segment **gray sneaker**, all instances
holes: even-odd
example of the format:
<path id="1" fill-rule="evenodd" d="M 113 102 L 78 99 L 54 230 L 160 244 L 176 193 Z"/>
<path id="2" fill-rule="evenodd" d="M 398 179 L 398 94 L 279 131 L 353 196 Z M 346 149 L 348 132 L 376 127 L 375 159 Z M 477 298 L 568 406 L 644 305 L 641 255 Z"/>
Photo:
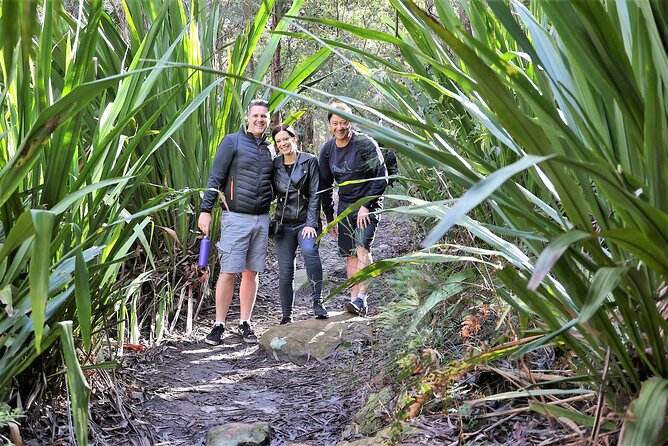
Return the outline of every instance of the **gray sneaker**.
<path id="1" fill-rule="evenodd" d="M 208 344 L 213 346 L 220 345 L 225 328 L 223 324 L 214 325 L 210 334 L 206 336 L 205 341 Z"/>
<path id="2" fill-rule="evenodd" d="M 347 302 L 344 305 L 344 309 L 348 312 L 360 316 L 366 316 L 368 310 L 368 306 L 364 300 L 356 297 L 353 301 Z"/>

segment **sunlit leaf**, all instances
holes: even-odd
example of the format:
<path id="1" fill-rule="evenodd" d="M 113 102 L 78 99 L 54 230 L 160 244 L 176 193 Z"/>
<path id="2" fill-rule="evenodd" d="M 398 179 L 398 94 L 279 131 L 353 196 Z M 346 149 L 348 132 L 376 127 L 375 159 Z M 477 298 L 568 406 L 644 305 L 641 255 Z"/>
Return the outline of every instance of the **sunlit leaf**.
<path id="1" fill-rule="evenodd" d="M 51 255 L 50 246 L 53 227 L 55 220 L 55 214 L 49 211 L 31 210 L 32 219 L 35 230 L 35 237 L 33 241 L 32 248 L 29 274 L 30 280 L 30 297 L 32 304 L 32 317 L 34 324 L 34 329 L 37 352 L 41 350 L 40 346 L 45 318 L 46 303 L 48 298 L 49 284 L 49 271 L 51 263 Z"/>
<path id="2" fill-rule="evenodd" d="M 88 445 L 88 404 L 90 396 L 90 388 L 84 376 L 77 358 L 76 350 L 74 344 L 71 321 L 59 322 L 61 336 L 60 337 L 63 347 L 63 352 L 65 360 L 68 386 L 71 402 L 71 406 L 72 418 L 74 422 L 76 437 L 79 445 Z"/>

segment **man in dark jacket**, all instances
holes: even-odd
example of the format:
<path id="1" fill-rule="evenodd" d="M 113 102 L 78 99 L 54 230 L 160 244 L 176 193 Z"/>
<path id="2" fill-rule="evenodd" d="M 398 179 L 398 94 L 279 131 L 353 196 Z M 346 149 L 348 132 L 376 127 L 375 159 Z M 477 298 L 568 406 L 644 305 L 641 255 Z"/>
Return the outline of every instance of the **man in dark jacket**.
<path id="1" fill-rule="evenodd" d="M 332 196 L 332 187 L 335 182 L 338 186 L 338 203 L 337 214 L 340 214 L 357 201 L 368 197 L 367 201 L 356 210 L 349 214 L 336 226 L 330 230 L 330 234 L 338 237 L 339 254 L 347 258 L 347 277 L 350 278 L 360 270 L 372 263 L 370 248 L 379 222 L 379 215 L 374 212 L 382 209 L 382 196 L 387 186 L 387 169 L 382 155 L 376 141 L 365 135 L 352 130 L 352 125 L 347 119 L 329 112 L 328 119 L 333 137 L 321 148 L 319 165 L 322 208 L 329 223 L 334 220 L 334 204 Z M 347 312 L 364 316 L 367 312 L 367 282 L 361 282 L 351 287 L 351 301 L 344 305 Z M 352 110 L 344 103 L 331 103 L 332 106 L 350 114 Z"/>
<path id="2" fill-rule="evenodd" d="M 221 271 L 217 281 L 215 294 L 216 308 L 216 321 L 212 330 L 205 340 L 210 345 L 220 344 L 225 328 L 225 320 L 233 297 L 236 274 L 242 273 L 239 295 L 240 303 L 240 319 L 238 331 L 246 343 L 257 343 L 257 337 L 249 324 L 257 293 L 258 283 L 258 273 L 264 270 L 268 242 L 269 210 L 273 195 L 271 182 L 273 165 L 271 152 L 264 135 L 269 122 L 269 106 L 265 100 L 252 100 L 247 111 L 248 126 L 246 130 L 225 136 L 218 147 L 202 203 L 198 226 L 208 236 L 211 224 L 211 212 L 218 195 L 224 207 L 221 219 L 221 237 L 217 245 L 221 267 Z"/>

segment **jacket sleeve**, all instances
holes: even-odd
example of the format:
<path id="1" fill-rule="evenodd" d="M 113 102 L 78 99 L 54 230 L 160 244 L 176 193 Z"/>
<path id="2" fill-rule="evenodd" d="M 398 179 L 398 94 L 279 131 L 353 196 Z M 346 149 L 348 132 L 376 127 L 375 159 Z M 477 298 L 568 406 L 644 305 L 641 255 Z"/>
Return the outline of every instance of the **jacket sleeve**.
<path id="1" fill-rule="evenodd" d="M 214 189 L 222 191 L 227 181 L 230 168 L 233 159 L 236 154 L 236 148 L 231 137 L 227 134 L 223 139 L 218 148 L 216 153 L 211 171 L 206 185 L 207 189 Z M 212 190 L 206 190 L 200 208 L 201 212 L 211 212 L 215 204 L 218 194 Z"/>
<path id="2" fill-rule="evenodd" d="M 387 175 L 387 168 L 381 151 L 376 141 L 367 137 L 362 148 L 365 152 L 363 159 L 365 159 L 370 173 L 370 178 L 377 178 L 371 182 L 371 186 L 369 190 L 369 195 L 378 196 L 383 194 L 388 184 Z M 369 209 L 374 209 L 377 203 L 379 198 L 375 198 L 364 204 Z"/>
<path id="3" fill-rule="evenodd" d="M 329 163 L 329 156 L 326 156 L 327 148 L 327 143 L 320 149 L 319 164 L 319 182 L 320 198 L 323 211 L 329 224 L 334 218 L 334 207 L 332 189 L 334 182 L 334 177 L 331 171 Z"/>
<path id="4" fill-rule="evenodd" d="M 319 180 L 319 168 L 317 159 L 314 157 L 309 160 L 308 166 L 309 192 L 309 199 L 307 212 L 306 225 L 315 228 L 319 227 L 320 217 L 320 195 L 318 194 L 320 181 Z"/>

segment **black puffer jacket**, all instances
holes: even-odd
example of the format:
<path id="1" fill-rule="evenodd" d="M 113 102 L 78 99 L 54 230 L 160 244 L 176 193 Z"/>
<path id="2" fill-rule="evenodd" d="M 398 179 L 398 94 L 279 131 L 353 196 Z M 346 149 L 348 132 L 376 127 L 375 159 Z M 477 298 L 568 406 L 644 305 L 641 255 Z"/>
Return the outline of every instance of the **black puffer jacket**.
<path id="1" fill-rule="evenodd" d="M 292 173 L 289 177 L 285 167 L 283 155 L 277 156 L 274 160 L 274 186 L 278 200 L 275 219 L 280 220 L 283 214 L 283 221 L 303 223 L 317 229 L 320 225 L 320 197 L 317 193 L 319 188 L 319 172 L 317 159 L 312 155 L 299 151 Z M 289 188 L 286 203 L 286 188 Z"/>
<path id="2" fill-rule="evenodd" d="M 244 132 L 239 132 L 225 136 L 219 146 L 215 156 L 211 172 L 206 187 L 223 191 L 229 211 L 233 212 L 257 215 L 269 212 L 270 204 L 274 197 L 271 180 L 273 167 L 272 160 L 272 154 L 265 139 L 258 143 L 252 134 Z M 201 206 L 201 212 L 211 212 L 216 201 L 217 193 L 211 190 L 206 190 Z"/>

